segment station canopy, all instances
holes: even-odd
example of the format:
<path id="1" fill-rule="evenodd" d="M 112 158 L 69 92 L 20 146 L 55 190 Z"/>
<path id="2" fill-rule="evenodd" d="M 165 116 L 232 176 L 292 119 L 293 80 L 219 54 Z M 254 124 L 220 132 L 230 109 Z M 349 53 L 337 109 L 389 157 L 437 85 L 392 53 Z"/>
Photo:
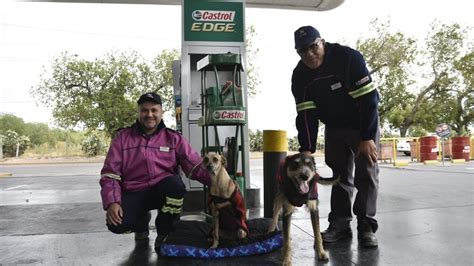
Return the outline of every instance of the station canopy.
<path id="1" fill-rule="evenodd" d="M 247 7 L 264 8 L 289 9 L 301 10 L 324 11 L 333 9 L 337 7 L 342 4 L 345 0 L 246 0 L 245 3 Z M 123 4 L 147 4 L 170 5 L 181 5 L 182 0 L 19 0 L 25 2 L 58 2 L 81 3 L 98 3 Z"/>

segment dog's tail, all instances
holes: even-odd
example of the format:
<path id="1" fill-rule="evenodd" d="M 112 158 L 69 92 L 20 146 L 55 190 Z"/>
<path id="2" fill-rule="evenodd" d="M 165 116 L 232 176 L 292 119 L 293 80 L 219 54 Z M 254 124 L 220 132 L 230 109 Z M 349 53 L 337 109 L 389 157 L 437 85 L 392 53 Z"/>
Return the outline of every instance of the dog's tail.
<path id="1" fill-rule="evenodd" d="M 330 177 L 323 177 L 316 173 L 317 182 L 322 185 L 333 185 L 337 184 L 340 180 L 340 176 L 339 174 L 335 176 L 328 178 Z"/>

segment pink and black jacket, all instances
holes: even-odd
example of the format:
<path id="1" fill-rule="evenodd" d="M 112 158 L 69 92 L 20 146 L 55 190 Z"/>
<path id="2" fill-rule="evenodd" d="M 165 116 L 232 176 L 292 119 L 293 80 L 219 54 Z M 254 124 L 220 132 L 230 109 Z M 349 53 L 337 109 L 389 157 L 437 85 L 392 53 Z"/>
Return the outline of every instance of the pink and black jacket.
<path id="1" fill-rule="evenodd" d="M 193 150 L 189 143 L 182 135 L 175 131 L 165 127 L 162 120 L 157 130 L 151 137 L 144 134 L 138 122 L 128 128 L 121 129 L 113 139 L 101 171 L 101 176 L 100 180 L 102 201 L 104 210 L 112 203 L 116 202 L 121 204 L 121 200 L 122 192 L 146 190 L 157 184 L 166 177 L 178 175 L 178 167 L 179 165 L 187 176 L 192 169 L 201 162 L 201 157 L 197 152 Z M 203 166 L 199 164 L 193 172 L 193 178 L 205 185 L 210 185 L 210 176 Z"/>

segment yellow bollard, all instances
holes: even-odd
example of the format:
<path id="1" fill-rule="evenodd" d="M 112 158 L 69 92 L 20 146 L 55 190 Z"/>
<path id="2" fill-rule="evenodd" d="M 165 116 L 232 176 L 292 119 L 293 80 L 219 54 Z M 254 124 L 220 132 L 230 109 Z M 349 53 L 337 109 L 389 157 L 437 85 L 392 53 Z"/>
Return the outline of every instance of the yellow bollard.
<path id="1" fill-rule="evenodd" d="M 264 189 L 264 218 L 272 218 L 273 212 L 273 202 L 277 192 L 278 186 L 276 178 L 279 167 L 280 161 L 286 157 L 288 148 L 287 133 L 286 131 L 278 130 L 263 130 L 263 153 Z"/>

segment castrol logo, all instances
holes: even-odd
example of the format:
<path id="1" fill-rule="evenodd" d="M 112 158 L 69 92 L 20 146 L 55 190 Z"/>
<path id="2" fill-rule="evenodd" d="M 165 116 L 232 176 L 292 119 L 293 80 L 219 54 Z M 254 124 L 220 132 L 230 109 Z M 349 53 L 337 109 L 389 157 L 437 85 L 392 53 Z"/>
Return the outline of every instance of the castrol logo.
<path id="1" fill-rule="evenodd" d="M 238 119 L 236 120 L 241 120 L 245 119 L 245 113 L 244 111 L 234 110 L 220 110 L 218 111 L 214 111 L 213 114 L 213 118 L 216 120 L 233 120 Z"/>
<path id="2" fill-rule="evenodd" d="M 195 21 L 212 22 L 233 22 L 234 20 L 235 15 L 235 11 L 225 11 L 205 10 L 196 10 L 192 12 L 192 17 Z"/>

